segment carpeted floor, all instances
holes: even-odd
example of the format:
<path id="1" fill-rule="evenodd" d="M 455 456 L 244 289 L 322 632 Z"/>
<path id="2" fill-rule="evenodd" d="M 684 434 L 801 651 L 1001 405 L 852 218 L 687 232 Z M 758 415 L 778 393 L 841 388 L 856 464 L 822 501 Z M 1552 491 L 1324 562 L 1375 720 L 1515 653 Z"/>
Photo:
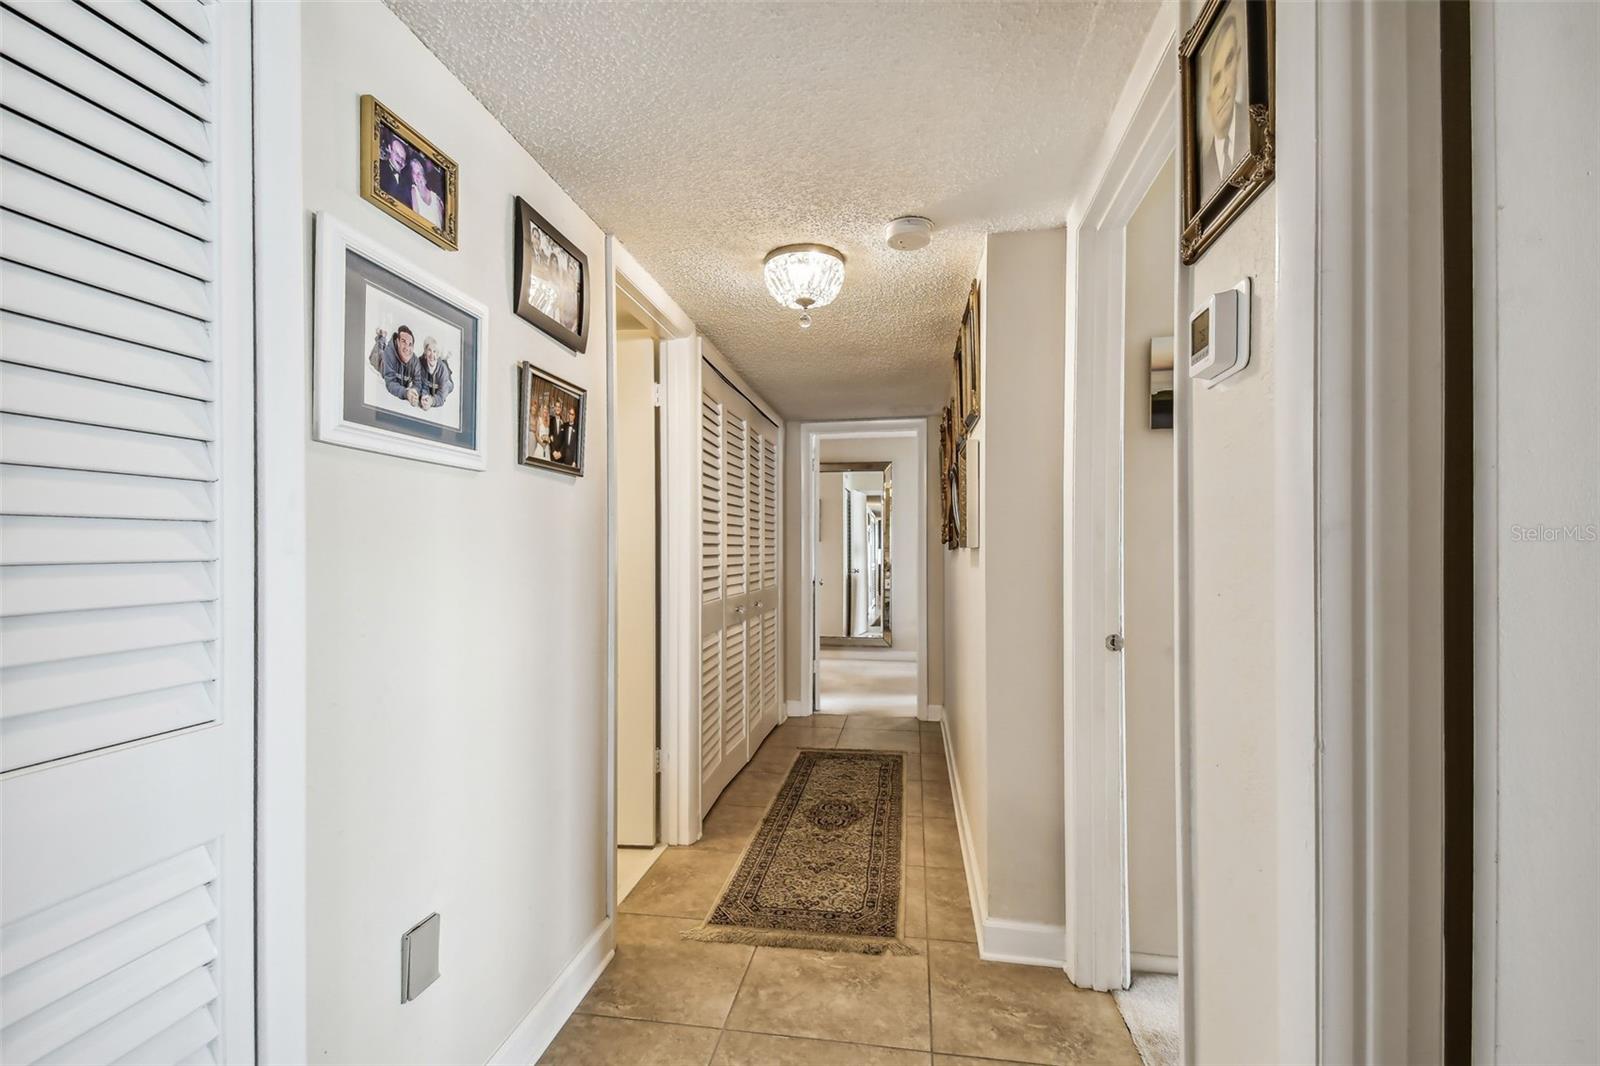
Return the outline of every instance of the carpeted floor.
<path id="1" fill-rule="evenodd" d="M 1145 1066 L 1177 1066 L 1180 1060 L 1180 1023 L 1178 978 L 1173 975 L 1135 973 L 1130 989 L 1112 993 L 1132 1035 Z"/>

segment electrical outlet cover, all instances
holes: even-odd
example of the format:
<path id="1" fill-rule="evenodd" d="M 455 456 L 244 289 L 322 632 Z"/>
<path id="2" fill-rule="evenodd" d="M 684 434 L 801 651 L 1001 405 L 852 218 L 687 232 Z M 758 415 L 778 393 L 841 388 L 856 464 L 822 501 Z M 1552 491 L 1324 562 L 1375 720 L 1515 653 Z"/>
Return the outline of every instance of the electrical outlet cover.
<path id="1" fill-rule="evenodd" d="M 424 919 L 405 933 L 402 939 L 402 1004 L 414 1000 L 439 978 L 440 915 L 436 912 Z"/>

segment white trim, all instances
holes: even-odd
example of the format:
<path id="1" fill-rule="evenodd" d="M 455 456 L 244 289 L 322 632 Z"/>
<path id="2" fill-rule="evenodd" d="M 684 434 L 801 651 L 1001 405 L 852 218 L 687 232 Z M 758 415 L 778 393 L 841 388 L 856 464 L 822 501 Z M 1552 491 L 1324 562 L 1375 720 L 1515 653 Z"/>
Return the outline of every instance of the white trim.
<path id="1" fill-rule="evenodd" d="M 1179 974 L 1179 960 L 1177 956 L 1136 952 L 1132 952 L 1130 956 L 1131 969 L 1136 973 L 1146 973 L 1175 975 Z"/>
<path id="2" fill-rule="evenodd" d="M 936 723 L 943 723 L 945 719 L 945 710 L 943 704 L 932 704 L 930 703 L 927 708 L 927 712 L 924 721 Z"/>
<path id="3" fill-rule="evenodd" d="M 662 531 L 660 663 L 663 736 L 663 786 L 660 822 L 662 842 L 674 845 L 692 845 L 701 835 L 698 714 L 700 596 L 698 583 L 700 442 L 699 437 L 701 364 L 699 337 L 691 336 L 661 342 L 663 435 Z"/>
<path id="4" fill-rule="evenodd" d="M 524 1066 L 538 1061 L 615 955 L 612 919 L 608 917 L 596 928 L 554 981 L 488 1060 L 490 1066 Z"/>
<path id="5" fill-rule="evenodd" d="M 487 307 L 465 293 L 417 267 L 396 252 L 346 224 L 325 210 L 316 214 L 314 281 L 316 293 L 314 316 L 315 437 L 320 442 L 361 449 L 396 458 L 416 460 L 480 471 L 487 469 L 488 438 L 492 435 L 487 409 L 487 365 L 491 342 Z M 345 252 L 350 250 L 476 318 L 477 322 L 475 384 L 476 445 L 470 450 L 348 421 L 344 418 L 345 324 Z"/>
<path id="6" fill-rule="evenodd" d="M 256 362 L 257 625 L 256 832 L 256 1057 L 260 1063 L 307 1063 L 306 744 L 306 538 L 305 443 L 309 436 L 305 338 L 306 304 L 302 155 L 301 6 L 257 1 L 250 6 L 253 25 L 255 228 L 255 350 L 271 356 Z"/>
<path id="7" fill-rule="evenodd" d="M 812 714 L 811 710 L 798 700 L 789 700 L 785 702 L 785 719 L 808 717 Z"/>
<path id="8" fill-rule="evenodd" d="M 913 437 L 918 451 L 916 479 L 925 492 L 929 480 L 926 418 L 900 418 L 845 421 L 796 423 L 801 436 L 800 487 L 801 572 L 799 586 L 805 599 L 801 612 L 801 646 L 806 656 L 801 682 L 801 704 L 805 707 L 816 707 L 815 674 L 812 668 L 821 651 L 810 606 L 815 572 L 815 537 L 808 532 L 815 529 L 815 512 L 818 442 L 824 439 L 849 438 Z M 917 717 L 927 720 L 929 677 L 929 635 L 931 611 L 928 601 L 930 554 L 927 541 L 928 507 L 917 507 L 913 520 L 918 556 L 914 568 L 921 614 L 917 655 L 918 692 Z"/>
<path id="9" fill-rule="evenodd" d="M 707 361 L 729 382 L 736 388 L 751 405 L 781 431 L 785 423 L 781 415 L 762 398 L 722 354 L 710 339 L 701 334 L 700 355 Z"/>
<path id="10" fill-rule="evenodd" d="M 1069 296 L 1064 413 L 1069 432 L 1064 443 L 1064 542 L 1063 707 L 1066 901 L 1062 952 L 1068 977 L 1080 986 L 1104 990 L 1127 987 L 1130 975 L 1122 656 L 1103 648 L 1105 635 L 1122 631 L 1122 460 L 1125 293 L 1124 245 L 1127 224 L 1173 153 L 1177 140 L 1176 7 L 1164 4 L 1113 113 L 1122 120 L 1110 126 L 1097 154 L 1101 169 L 1069 219 L 1068 277 L 1075 279 Z M 1189 904 L 1180 887 L 1179 912 Z"/>
<path id="11" fill-rule="evenodd" d="M 984 960 L 1059 969 L 1063 967 L 1062 949 L 1065 931 L 1061 925 L 1028 922 L 991 917 L 986 908 L 987 893 L 973 843 L 973 838 L 955 763 L 950 754 L 953 750 L 942 706 L 939 705 L 941 730 L 965 872 L 979 955 Z"/>

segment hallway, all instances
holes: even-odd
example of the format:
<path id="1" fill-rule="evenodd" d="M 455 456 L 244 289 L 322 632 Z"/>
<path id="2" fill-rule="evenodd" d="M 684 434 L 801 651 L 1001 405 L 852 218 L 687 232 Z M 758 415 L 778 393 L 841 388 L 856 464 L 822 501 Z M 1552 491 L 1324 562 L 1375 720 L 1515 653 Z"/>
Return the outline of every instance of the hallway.
<path id="1" fill-rule="evenodd" d="M 982 1063 L 1139 1063 L 1131 1038 L 1110 995 L 1075 989 L 1058 970 L 979 960 L 940 726 L 915 720 L 819 715 L 789 721 L 776 729 L 706 817 L 704 837 L 692 847 L 670 848 L 622 904 L 618 918 L 616 956 L 540 1061 L 546 1063 L 844 1064 L 978 1066 Z M 684 941 L 679 936 L 707 914 L 784 779 L 796 752 L 802 747 L 886 750 L 907 752 L 905 939 L 920 952 L 912 957 L 871 956 Z"/>
<path id="2" fill-rule="evenodd" d="M 901 716 L 914 717 L 917 712 L 917 666 L 914 660 L 864 657 L 860 653 L 824 648 L 818 654 L 818 711 L 824 716 Z"/>

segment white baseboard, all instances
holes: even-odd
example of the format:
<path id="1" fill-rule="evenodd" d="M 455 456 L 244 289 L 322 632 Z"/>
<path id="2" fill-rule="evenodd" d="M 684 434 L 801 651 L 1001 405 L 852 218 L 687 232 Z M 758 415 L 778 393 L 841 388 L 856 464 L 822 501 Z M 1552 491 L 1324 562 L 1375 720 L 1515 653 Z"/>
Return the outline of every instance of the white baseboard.
<path id="1" fill-rule="evenodd" d="M 791 718 L 806 717 L 810 716 L 811 712 L 809 708 L 804 707 L 802 701 L 796 700 L 789 700 L 785 702 L 785 718 Z"/>
<path id="2" fill-rule="evenodd" d="M 1175 975 L 1179 974 L 1179 959 L 1175 956 L 1135 952 L 1131 952 L 1131 971 Z"/>
<path id="3" fill-rule="evenodd" d="M 926 709 L 926 717 L 922 720 L 933 723 L 941 723 L 944 719 L 944 707 L 939 704 L 933 704 L 929 703 Z"/>
<path id="4" fill-rule="evenodd" d="M 980 927 L 980 957 L 986 960 L 1047 967 L 1061 969 L 1064 965 L 1065 930 L 1063 925 L 1024 922 L 985 916 Z"/>
<path id="5" fill-rule="evenodd" d="M 607 917 L 589 937 L 573 958 L 489 1060 L 489 1066 L 526 1066 L 537 1061 L 545 1051 L 613 957 L 612 920 Z"/>
<path id="6" fill-rule="evenodd" d="M 834 648 L 822 648 L 819 654 L 821 659 L 828 660 L 877 661 L 917 661 L 918 653 L 915 649 L 909 650 L 882 648 L 868 648 L 856 647 Z"/>
<path id="7" fill-rule="evenodd" d="M 948 730 L 940 705 L 943 739 L 955 813 L 972 910 L 974 914 L 979 955 L 983 960 L 1041 966 L 1058 969 L 1064 967 L 1065 935 L 1063 926 L 989 917 L 986 904 L 987 895 L 981 870 L 976 861 L 972 836 Z"/>

